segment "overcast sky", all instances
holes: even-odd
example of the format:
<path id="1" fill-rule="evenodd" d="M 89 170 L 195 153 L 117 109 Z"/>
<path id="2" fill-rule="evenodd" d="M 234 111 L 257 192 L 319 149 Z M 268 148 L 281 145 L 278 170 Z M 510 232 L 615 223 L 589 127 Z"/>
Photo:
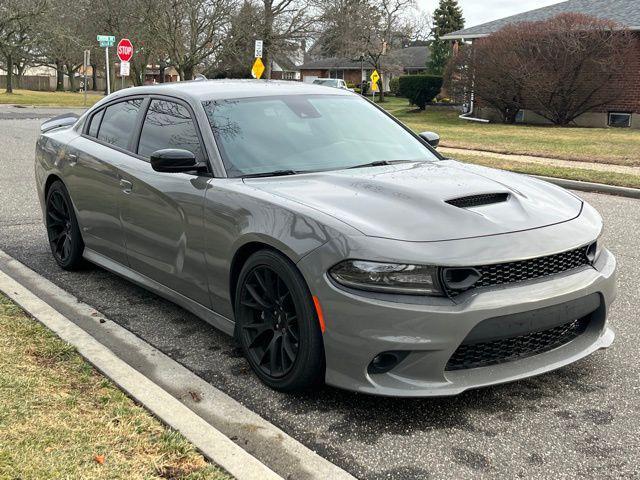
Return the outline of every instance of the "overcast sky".
<path id="1" fill-rule="evenodd" d="M 462 7 L 467 27 L 473 26 L 504 17 L 553 4 L 559 3 L 563 0 L 459 0 L 459 3 Z M 417 0 L 420 8 L 432 13 L 438 5 L 439 0 Z"/>

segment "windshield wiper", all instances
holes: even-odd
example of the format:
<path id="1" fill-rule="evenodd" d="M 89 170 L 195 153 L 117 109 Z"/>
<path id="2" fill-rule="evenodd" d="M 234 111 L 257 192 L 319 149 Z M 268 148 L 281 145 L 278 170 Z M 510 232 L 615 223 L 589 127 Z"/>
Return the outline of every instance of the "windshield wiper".
<path id="1" fill-rule="evenodd" d="M 392 165 L 393 164 L 400 163 L 404 163 L 413 162 L 410 160 L 399 160 L 391 161 L 383 160 L 381 161 L 376 161 L 359 165 L 356 165 L 351 167 L 347 167 L 347 169 L 352 169 L 372 167 Z"/>
<path id="2" fill-rule="evenodd" d="M 270 172 L 265 172 L 257 173 L 242 175 L 241 178 L 251 178 L 270 177 L 295 175 L 301 172 L 293 170 L 287 169 L 289 170 L 278 170 Z"/>

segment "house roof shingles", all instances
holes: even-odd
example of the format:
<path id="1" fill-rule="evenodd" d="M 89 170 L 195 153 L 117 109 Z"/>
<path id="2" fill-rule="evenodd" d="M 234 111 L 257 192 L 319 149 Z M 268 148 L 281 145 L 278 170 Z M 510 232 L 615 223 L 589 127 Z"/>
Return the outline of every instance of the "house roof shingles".
<path id="1" fill-rule="evenodd" d="M 564 2 L 533 10 L 454 32 L 441 38 L 446 40 L 471 39 L 486 36 L 510 24 L 545 20 L 566 13 L 579 13 L 613 21 L 630 28 L 640 31 L 640 0 L 569 0 Z"/>
<path id="2" fill-rule="evenodd" d="M 428 46 L 412 46 L 404 48 L 390 51 L 387 57 L 387 61 L 401 66 L 407 69 L 426 68 L 430 55 Z M 307 62 L 298 68 L 302 70 L 343 69 L 355 69 L 359 70 L 361 67 L 361 61 L 357 59 L 334 58 L 325 58 Z M 365 60 L 363 68 L 367 69 L 371 67 Z"/>

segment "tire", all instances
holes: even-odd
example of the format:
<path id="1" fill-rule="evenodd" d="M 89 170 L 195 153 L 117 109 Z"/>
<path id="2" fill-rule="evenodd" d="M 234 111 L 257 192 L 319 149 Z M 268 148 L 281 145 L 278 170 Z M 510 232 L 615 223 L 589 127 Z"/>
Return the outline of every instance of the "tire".
<path id="1" fill-rule="evenodd" d="M 54 258 L 60 267 L 70 271 L 80 269 L 83 264 L 83 258 L 84 244 L 70 197 L 63 183 L 59 180 L 52 183 L 46 195 L 45 212 L 45 221 L 50 248 Z"/>
<path id="2" fill-rule="evenodd" d="M 324 380 L 325 367 L 323 339 L 313 301 L 306 283 L 294 264 L 281 254 L 270 250 L 261 250 L 250 256 L 241 270 L 236 287 L 235 302 L 236 335 L 246 358 L 256 375 L 268 386 L 279 391 L 299 391 L 320 386 Z"/>

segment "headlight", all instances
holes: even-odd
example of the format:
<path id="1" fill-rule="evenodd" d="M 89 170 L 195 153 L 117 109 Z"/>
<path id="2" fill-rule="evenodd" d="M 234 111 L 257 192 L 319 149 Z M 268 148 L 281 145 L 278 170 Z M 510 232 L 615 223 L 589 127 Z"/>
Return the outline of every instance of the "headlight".
<path id="1" fill-rule="evenodd" d="M 370 291 L 400 294 L 425 295 L 444 295 L 438 286 L 436 268 L 431 266 L 372 262 L 355 260 L 347 260 L 333 267 L 329 272 L 330 276 L 338 283 L 347 287 Z"/>

